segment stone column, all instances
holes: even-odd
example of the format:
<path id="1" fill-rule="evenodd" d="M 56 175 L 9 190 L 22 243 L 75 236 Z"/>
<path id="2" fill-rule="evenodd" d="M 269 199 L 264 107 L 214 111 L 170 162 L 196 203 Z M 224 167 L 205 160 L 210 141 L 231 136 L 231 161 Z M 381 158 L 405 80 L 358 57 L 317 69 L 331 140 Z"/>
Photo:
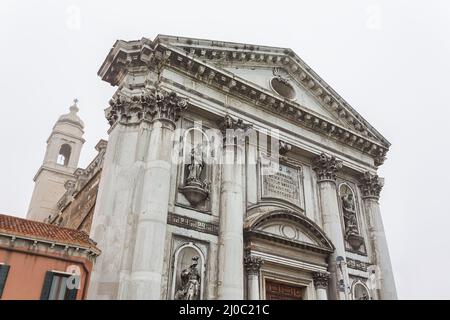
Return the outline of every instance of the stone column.
<path id="1" fill-rule="evenodd" d="M 317 175 L 319 187 L 319 194 L 321 211 L 323 219 L 323 228 L 326 234 L 332 242 L 336 250 L 329 256 L 328 267 L 331 282 L 329 288 L 330 299 L 335 300 L 345 300 L 345 292 L 339 291 L 338 282 L 344 282 L 344 277 L 343 272 L 337 267 L 337 259 L 339 256 L 343 258 L 345 263 L 345 246 L 338 201 L 338 197 L 336 185 L 336 173 L 342 166 L 341 162 L 334 157 L 326 155 L 323 153 L 315 159 L 313 168 Z"/>
<path id="2" fill-rule="evenodd" d="M 121 299 L 121 283 L 125 282 L 128 274 L 124 267 L 124 258 L 132 242 L 128 240 L 131 222 L 134 218 L 134 194 L 137 188 L 141 168 L 141 164 L 137 160 L 136 155 L 139 148 L 139 134 L 141 126 L 146 124 L 142 123 L 142 117 L 138 116 L 139 111 L 143 109 L 141 93 L 133 98 L 130 92 L 126 94 L 119 90 L 110 101 L 110 106 L 105 111 L 106 118 L 111 126 L 106 151 L 104 158 L 97 199 L 91 227 L 91 236 L 97 243 L 102 252 L 93 267 L 88 294 L 88 299 Z"/>
<path id="3" fill-rule="evenodd" d="M 137 220 L 136 237 L 128 295 L 128 299 L 161 299 L 161 279 L 163 271 L 164 245 L 165 241 L 170 189 L 170 177 L 172 160 L 173 138 L 175 126 L 175 122 L 178 118 L 179 112 L 186 107 L 186 101 L 180 98 L 173 92 L 169 93 L 158 90 L 146 103 L 149 113 L 152 117 L 152 125 L 148 150 L 144 166 L 144 177 L 140 202 L 140 209 Z"/>
<path id="4" fill-rule="evenodd" d="M 244 193 L 243 182 L 244 156 L 245 138 L 244 131 L 248 126 L 244 125 L 241 120 L 233 120 L 230 116 L 226 116 L 219 124 L 224 138 L 223 148 L 220 205 L 219 246 L 219 266 L 218 299 L 242 300 L 244 291 L 243 270 L 243 220 L 245 207 L 243 197 Z"/>
<path id="5" fill-rule="evenodd" d="M 397 299 L 397 295 L 389 253 L 388 247 L 386 239 L 378 200 L 384 181 L 376 175 L 366 171 L 362 176 L 360 180 L 360 189 L 362 193 L 363 202 L 364 206 L 364 210 L 368 218 L 370 237 L 374 255 L 374 260 L 378 268 L 374 269 L 380 271 L 375 275 L 379 286 L 377 289 L 378 295 L 380 299 L 389 300 Z"/>
<path id="6" fill-rule="evenodd" d="M 244 263 L 247 274 L 247 300 L 260 300 L 260 268 L 263 263 L 262 258 L 249 255 L 244 258 Z"/>
<path id="7" fill-rule="evenodd" d="M 314 285 L 316 289 L 316 296 L 317 300 L 328 300 L 327 293 L 327 289 L 330 276 L 328 273 L 320 272 L 314 272 L 313 275 L 313 279 Z"/>

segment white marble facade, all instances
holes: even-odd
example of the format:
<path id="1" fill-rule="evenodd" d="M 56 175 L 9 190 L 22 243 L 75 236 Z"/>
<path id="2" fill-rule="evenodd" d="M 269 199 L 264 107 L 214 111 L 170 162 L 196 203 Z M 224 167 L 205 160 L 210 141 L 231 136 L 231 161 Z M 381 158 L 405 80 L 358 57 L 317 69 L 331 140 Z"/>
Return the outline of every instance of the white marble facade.
<path id="1" fill-rule="evenodd" d="M 158 36 L 155 40 L 117 41 L 98 72 L 100 78 L 118 88 L 104 114 L 111 125 L 91 232 L 102 252 L 95 265 L 88 297 L 97 299 L 396 299 L 396 291 L 378 203 L 383 180 L 377 176 L 377 168 L 383 163 L 390 144 L 293 52 L 288 49 L 167 36 Z M 228 132 L 239 132 L 238 136 L 222 136 Z"/>

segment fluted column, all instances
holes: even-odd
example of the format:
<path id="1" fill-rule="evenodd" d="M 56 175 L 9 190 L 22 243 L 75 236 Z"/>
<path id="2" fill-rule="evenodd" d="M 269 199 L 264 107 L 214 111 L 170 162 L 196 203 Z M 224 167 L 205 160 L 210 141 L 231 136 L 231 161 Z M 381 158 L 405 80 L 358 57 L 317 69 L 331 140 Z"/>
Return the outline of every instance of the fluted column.
<path id="1" fill-rule="evenodd" d="M 158 91 L 148 102 L 149 110 L 152 114 L 152 125 L 147 156 L 146 156 L 143 175 L 144 177 L 136 231 L 136 237 L 128 295 L 128 299 L 161 299 L 161 279 L 163 271 L 163 262 L 170 189 L 170 176 L 172 160 L 173 138 L 176 120 L 180 111 L 186 107 L 186 101 L 180 98 L 173 92 L 169 93 Z"/>
<path id="2" fill-rule="evenodd" d="M 360 188 L 362 195 L 364 207 L 364 210 L 368 218 L 370 237 L 374 254 L 375 263 L 378 268 L 374 270 L 379 270 L 379 274 L 375 275 L 379 286 L 377 289 L 380 299 L 389 300 L 397 299 L 396 289 L 389 253 L 388 247 L 385 235 L 381 214 L 378 200 L 384 183 L 383 179 L 379 178 L 377 175 L 367 172 L 362 175 L 360 182 Z"/>
<path id="3" fill-rule="evenodd" d="M 249 255 L 244 258 L 244 262 L 245 268 L 247 275 L 247 300 L 260 300 L 260 269 L 263 263 L 262 258 Z"/>
<path id="4" fill-rule="evenodd" d="M 316 289 L 316 296 L 317 300 L 328 300 L 327 291 L 330 276 L 328 273 L 320 272 L 314 272 L 313 275 L 313 279 L 314 285 Z"/>
<path id="5" fill-rule="evenodd" d="M 241 120 L 233 120 L 230 116 L 226 116 L 219 124 L 221 130 L 224 138 L 222 164 L 220 207 L 219 248 L 219 269 L 218 298 L 239 300 L 243 299 L 244 286 L 243 275 L 243 227 L 244 205 L 243 194 L 244 196 L 243 179 L 244 162 L 245 131 L 248 126 L 244 125 Z"/>
<path id="6" fill-rule="evenodd" d="M 326 155 L 323 153 L 315 159 L 313 168 L 317 174 L 320 200 L 320 204 L 323 220 L 323 229 L 335 247 L 335 251 L 329 256 L 328 269 L 330 273 L 330 283 L 329 287 L 330 299 L 335 300 L 337 299 L 342 300 L 346 300 L 345 292 L 339 291 L 338 282 L 344 282 L 344 275 L 345 269 L 337 267 L 337 259 L 339 256 L 343 258 L 343 262 L 345 265 L 345 246 L 343 234 L 343 229 L 339 209 L 336 185 L 336 173 L 342 166 L 341 162 L 334 157 Z"/>

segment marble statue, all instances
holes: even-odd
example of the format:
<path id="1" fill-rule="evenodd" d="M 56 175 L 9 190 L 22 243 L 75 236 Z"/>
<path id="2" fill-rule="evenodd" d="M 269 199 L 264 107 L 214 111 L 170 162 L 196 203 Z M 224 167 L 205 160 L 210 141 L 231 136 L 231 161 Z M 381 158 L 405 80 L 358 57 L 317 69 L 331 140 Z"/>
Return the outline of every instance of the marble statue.
<path id="1" fill-rule="evenodd" d="M 191 159 L 190 163 L 187 167 L 188 171 L 188 175 L 186 179 L 186 183 L 189 184 L 193 182 L 200 182 L 200 178 L 203 170 L 204 169 L 203 154 L 202 145 L 200 144 L 196 147 L 191 149 L 191 153 L 190 155 Z"/>
<path id="2" fill-rule="evenodd" d="M 350 234 L 359 234 L 358 229 L 356 215 L 355 204 L 352 193 L 349 193 L 343 196 L 342 197 L 342 205 L 344 214 L 345 232 L 347 235 Z"/>
<path id="3" fill-rule="evenodd" d="M 180 276 L 181 278 L 181 284 L 176 293 L 175 294 L 175 300 L 198 300 L 200 297 L 200 285 L 201 277 L 197 267 L 199 258 L 197 255 L 192 258 L 192 264 L 187 268 L 182 271 Z"/>

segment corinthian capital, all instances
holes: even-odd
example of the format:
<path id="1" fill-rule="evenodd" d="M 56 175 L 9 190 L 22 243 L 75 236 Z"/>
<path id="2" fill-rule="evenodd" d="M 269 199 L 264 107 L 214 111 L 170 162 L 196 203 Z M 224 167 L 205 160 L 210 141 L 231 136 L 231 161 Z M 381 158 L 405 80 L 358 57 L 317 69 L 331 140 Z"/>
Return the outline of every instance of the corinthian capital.
<path id="1" fill-rule="evenodd" d="M 378 177 L 378 175 L 370 173 L 371 172 L 366 172 L 361 176 L 360 181 L 360 185 L 359 185 L 363 198 L 370 198 L 379 199 L 380 195 L 380 193 L 384 184 L 384 179 Z"/>
<path id="2" fill-rule="evenodd" d="M 244 265 L 246 270 L 248 274 L 258 274 L 261 267 L 263 263 L 262 259 L 259 257 L 252 256 L 250 255 L 246 255 L 248 256 L 244 257 Z"/>
<path id="3" fill-rule="evenodd" d="M 233 119 L 230 115 L 225 115 L 223 119 L 220 119 L 217 123 L 220 130 L 223 136 L 224 144 L 232 144 L 236 143 L 241 146 L 245 141 L 248 131 L 252 126 L 252 124 L 244 123 L 242 119 Z"/>
<path id="4" fill-rule="evenodd" d="M 225 115 L 224 118 L 219 120 L 218 123 L 219 128 L 222 132 L 224 135 L 227 130 L 242 130 L 244 131 L 250 128 L 252 124 L 248 124 L 244 123 L 242 119 L 234 119 L 229 115 Z"/>
<path id="5" fill-rule="evenodd" d="M 313 280 L 315 287 L 320 288 L 324 288 L 325 290 L 328 286 L 328 284 L 330 276 L 328 273 L 320 272 L 315 272 L 311 275 L 313 276 Z"/>
<path id="6" fill-rule="evenodd" d="M 336 174 L 338 170 L 342 168 L 342 161 L 338 160 L 333 156 L 329 156 L 324 153 L 322 153 L 315 159 L 313 165 L 313 169 L 317 174 L 319 181 L 325 181 L 329 180 L 334 181 L 336 180 Z"/>
<path id="7" fill-rule="evenodd" d="M 124 124 L 134 124 L 139 123 L 144 120 L 150 121 L 157 120 L 166 120 L 175 123 L 178 119 L 182 110 L 184 110 L 187 106 L 187 100 L 179 97 L 175 92 L 169 92 L 159 89 L 142 93 L 139 95 L 128 96 L 120 93 L 115 98 L 110 100 L 110 106 L 105 111 L 106 118 L 111 126 L 117 122 Z"/>

